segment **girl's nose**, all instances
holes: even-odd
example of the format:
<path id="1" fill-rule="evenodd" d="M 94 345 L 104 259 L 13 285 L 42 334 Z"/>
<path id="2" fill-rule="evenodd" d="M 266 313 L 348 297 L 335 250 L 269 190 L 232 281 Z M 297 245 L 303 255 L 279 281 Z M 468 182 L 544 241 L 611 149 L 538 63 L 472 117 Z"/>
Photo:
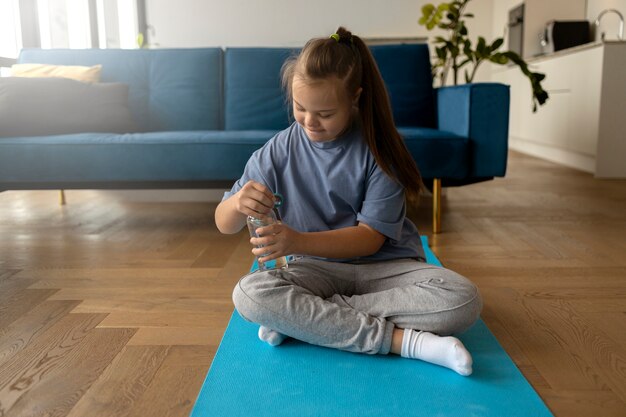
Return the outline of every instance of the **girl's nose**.
<path id="1" fill-rule="evenodd" d="M 310 116 L 306 116 L 305 121 L 305 126 L 310 127 L 317 127 L 319 124 L 319 122 L 316 117 Z"/>

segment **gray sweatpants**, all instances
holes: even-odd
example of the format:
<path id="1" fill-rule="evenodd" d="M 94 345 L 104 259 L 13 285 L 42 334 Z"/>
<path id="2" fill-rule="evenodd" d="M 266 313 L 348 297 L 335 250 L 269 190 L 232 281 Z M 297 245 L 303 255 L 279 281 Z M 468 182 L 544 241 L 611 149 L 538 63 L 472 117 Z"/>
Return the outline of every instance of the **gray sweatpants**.
<path id="1" fill-rule="evenodd" d="M 233 301 L 238 312 L 246 320 L 257 323 L 296 339 L 313 344 L 355 352 L 374 354 L 387 354 L 390 350 L 394 327 L 423 330 L 442 335 L 457 333 L 469 328 L 478 318 L 482 307 L 482 300 L 475 285 L 455 272 L 411 259 L 404 259 L 365 264 L 350 264 L 302 258 L 290 263 L 286 270 L 257 271 L 242 277 L 233 292 Z"/>

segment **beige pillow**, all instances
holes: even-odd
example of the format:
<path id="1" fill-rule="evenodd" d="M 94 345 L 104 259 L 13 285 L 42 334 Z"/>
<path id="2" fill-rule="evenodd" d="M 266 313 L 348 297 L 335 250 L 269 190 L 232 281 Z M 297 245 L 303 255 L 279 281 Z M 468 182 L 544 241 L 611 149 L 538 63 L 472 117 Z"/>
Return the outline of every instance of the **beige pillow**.
<path id="1" fill-rule="evenodd" d="M 0 137 L 39 136 L 94 132 L 125 133 L 136 131 L 128 101 L 128 85 L 120 83 L 88 83 L 57 77 L 28 78 L 24 77 L 0 77 Z"/>
<path id="2" fill-rule="evenodd" d="M 66 78 L 89 83 L 96 83 L 100 81 L 101 65 L 89 66 L 69 66 L 59 65 L 37 64 L 14 64 L 11 68 L 11 75 L 17 77 L 53 77 Z"/>

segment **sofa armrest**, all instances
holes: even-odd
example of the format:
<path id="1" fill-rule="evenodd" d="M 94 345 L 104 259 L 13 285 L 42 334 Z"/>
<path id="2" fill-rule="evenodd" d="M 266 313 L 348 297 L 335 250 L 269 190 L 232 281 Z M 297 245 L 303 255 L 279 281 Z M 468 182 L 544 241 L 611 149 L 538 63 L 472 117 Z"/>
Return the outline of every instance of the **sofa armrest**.
<path id="1" fill-rule="evenodd" d="M 498 83 L 475 83 L 456 86 L 437 88 L 437 114 L 438 128 L 470 139 L 471 152 L 470 177 L 485 177 L 504 176 L 506 171 L 508 146 L 509 103 L 510 97 L 509 86 Z"/>

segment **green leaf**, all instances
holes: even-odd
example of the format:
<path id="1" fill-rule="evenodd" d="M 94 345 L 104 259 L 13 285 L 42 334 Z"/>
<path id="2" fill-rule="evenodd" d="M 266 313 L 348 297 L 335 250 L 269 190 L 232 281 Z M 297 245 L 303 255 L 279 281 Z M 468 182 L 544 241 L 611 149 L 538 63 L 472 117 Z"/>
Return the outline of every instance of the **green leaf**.
<path id="1" fill-rule="evenodd" d="M 491 45 L 491 51 L 496 50 L 503 44 L 504 40 L 503 38 L 497 38 Z"/>
<path id="2" fill-rule="evenodd" d="M 463 47 L 463 53 L 470 58 L 473 58 L 474 54 L 474 52 L 471 47 L 471 41 L 468 39 L 464 39 L 463 43 L 462 41 Z"/>
<path id="3" fill-rule="evenodd" d="M 534 76 L 537 81 L 539 82 L 545 79 L 545 74 L 541 73 L 533 73 Z"/>
<path id="4" fill-rule="evenodd" d="M 497 53 L 489 57 L 489 60 L 494 63 L 498 64 L 503 65 L 507 64 L 509 60 L 505 55 L 500 53 Z"/>
<path id="5" fill-rule="evenodd" d="M 484 38 L 479 36 L 477 45 L 476 47 L 477 51 L 483 53 L 481 54 L 485 54 L 486 47 L 485 49 L 486 42 Z"/>

